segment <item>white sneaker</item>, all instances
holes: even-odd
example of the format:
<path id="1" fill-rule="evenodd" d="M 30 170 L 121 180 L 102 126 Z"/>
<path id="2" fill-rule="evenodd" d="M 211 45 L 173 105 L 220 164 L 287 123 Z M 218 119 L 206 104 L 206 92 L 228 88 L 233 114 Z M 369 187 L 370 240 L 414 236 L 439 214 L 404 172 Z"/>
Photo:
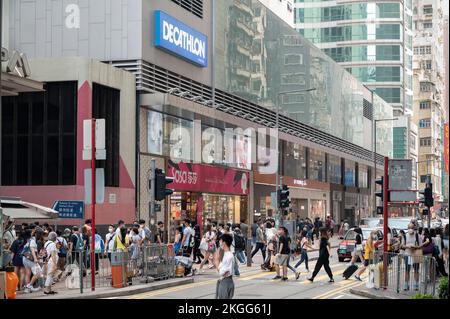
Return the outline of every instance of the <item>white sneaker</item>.
<path id="1" fill-rule="evenodd" d="M 41 290 L 41 288 L 40 287 L 34 288 L 35 287 L 30 287 L 31 292 L 36 292 Z"/>
<path id="2" fill-rule="evenodd" d="M 23 293 L 31 293 L 31 289 L 29 287 L 25 287 L 23 291 L 25 292 Z"/>

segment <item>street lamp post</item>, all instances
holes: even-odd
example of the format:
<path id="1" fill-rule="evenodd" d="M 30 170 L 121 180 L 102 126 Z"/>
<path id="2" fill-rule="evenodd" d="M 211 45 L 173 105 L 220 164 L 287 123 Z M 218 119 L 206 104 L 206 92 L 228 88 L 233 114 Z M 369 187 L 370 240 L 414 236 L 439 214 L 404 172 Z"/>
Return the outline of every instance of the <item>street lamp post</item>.
<path id="1" fill-rule="evenodd" d="M 374 172 L 374 178 L 376 181 L 377 174 L 377 170 L 376 151 L 377 153 L 376 146 L 376 138 L 377 126 L 377 122 L 386 121 L 394 121 L 399 119 L 397 118 L 389 118 L 387 119 L 378 119 L 374 120 L 374 132 L 373 137 L 374 135 L 373 142 L 373 152 Z M 374 194 L 373 207 L 374 217 L 376 214 L 376 197 Z"/>
<path id="2" fill-rule="evenodd" d="M 279 207 L 278 194 L 280 182 L 280 174 L 279 176 L 280 165 L 281 161 L 280 156 L 279 136 L 277 136 L 277 159 L 276 182 L 276 217 L 275 224 L 276 222 L 276 227 L 280 226 L 281 218 L 281 213 Z M 299 93 L 314 91 L 317 89 L 315 88 L 310 88 L 308 89 L 288 91 L 279 92 L 277 98 L 276 118 L 276 122 L 275 127 L 278 134 L 279 128 L 279 116 L 281 101 L 281 96 L 286 94 Z"/>

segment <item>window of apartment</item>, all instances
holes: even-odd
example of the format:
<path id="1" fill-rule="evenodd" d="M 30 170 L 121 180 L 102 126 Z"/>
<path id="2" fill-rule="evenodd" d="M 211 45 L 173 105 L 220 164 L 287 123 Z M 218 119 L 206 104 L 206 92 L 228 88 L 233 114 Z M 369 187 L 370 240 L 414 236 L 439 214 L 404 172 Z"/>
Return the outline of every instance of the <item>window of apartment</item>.
<path id="1" fill-rule="evenodd" d="M 375 93 L 387 102 L 390 103 L 401 103 L 401 92 L 400 88 L 375 88 Z"/>
<path id="2" fill-rule="evenodd" d="M 305 85 L 306 83 L 304 74 L 294 73 L 292 74 L 282 74 L 281 77 L 281 83 L 284 84 L 292 84 Z"/>
<path id="3" fill-rule="evenodd" d="M 420 178 L 420 183 L 426 183 L 428 180 L 428 175 L 421 175 Z"/>
<path id="4" fill-rule="evenodd" d="M 93 83 L 93 118 L 105 119 L 106 125 L 105 132 L 106 160 L 97 161 L 95 165 L 99 168 L 103 168 L 105 172 L 105 186 L 110 187 L 119 187 L 119 169 L 120 157 L 119 153 L 120 119 L 120 91 L 116 89 L 105 86 L 95 83 Z"/>
<path id="5" fill-rule="evenodd" d="M 431 105 L 431 101 L 421 101 L 420 104 L 420 109 L 430 109 Z"/>
<path id="6" fill-rule="evenodd" d="M 2 97 L 2 159 L 1 163 L 2 177 L 2 185 L 76 185 L 76 148 L 77 98 L 77 81 L 68 82 L 47 82 L 44 87 L 45 91 L 36 93 L 23 93 L 13 97 Z"/>
<path id="7" fill-rule="evenodd" d="M 288 54 L 284 55 L 284 64 L 287 65 L 299 65 L 303 64 L 303 55 L 301 54 Z"/>
<path id="8" fill-rule="evenodd" d="M 425 138 L 420 138 L 420 146 L 426 147 L 427 146 L 431 146 L 431 137 L 427 137 Z"/>
<path id="9" fill-rule="evenodd" d="M 425 46 L 425 54 L 431 54 L 431 46 Z"/>
<path id="10" fill-rule="evenodd" d="M 283 104 L 290 104 L 305 103 L 305 93 L 293 93 L 291 94 L 283 94 L 282 97 Z"/>
<path id="11" fill-rule="evenodd" d="M 286 46 L 300 46 L 302 45 L 301 38 L 300 36 L 292 35 L 285 35 L 283 38 L 283 45 Z"/>
<path id="12" fill-rule="evenodd" d="M 419 47 L 414 47 L 413 49 L 413 53 L 414 55 L 418 55 L 419 53 Z"/>
<path id="13" fill-rule="evenodd" d="M 431 123 L 431 122 L 430 118 L 425 118 L 427 119 L 420 119 L 419 122 L 419 127 L 422 128 L 429 128 Z"/>
<path id="14" fill-rule="evenodd" d="M 424 64 L 425 69 L 430 70 L 432 69 L 432 61 L 430 60 L 426 60 Z"/>
<path id="15" fill-rule="evenodd" d="M 432 5 L 426 5 L 424 6 L 423 7 L 423 14 L 431 14 L 433 13 L 433 9 Z"/>
<path id="16" fill-rule="evenodd" d="M 421 82 L 420 85 L 420 91 L 423 92 L 430 92 L 432 88 L 432 84 L 429 82 Z"/>
<path id="17" fill-rule="evenodd" d="M 427 23 L 423 23 L 423 28 L 426 29 L 431 29 L 433 26 L 432 22 L 425 22 Z"/>

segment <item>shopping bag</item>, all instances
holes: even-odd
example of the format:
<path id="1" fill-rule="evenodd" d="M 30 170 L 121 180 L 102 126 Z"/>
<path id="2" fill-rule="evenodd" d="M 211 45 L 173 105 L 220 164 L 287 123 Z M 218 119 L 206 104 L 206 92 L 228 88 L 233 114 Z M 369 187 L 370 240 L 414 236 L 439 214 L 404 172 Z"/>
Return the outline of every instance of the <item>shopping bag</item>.
<path id="1" fill-rule="evenodd" d="M 374 268 L 372 267 L 370 267 L 369 270 L 368 282 L 366 283 L 366 287 L 370 289 L 374 288 L 375 285 L 374 284 L 375 277 L 374 274 Z"/>
<path id="2" fill-rule="evenodd" d="M 208 244 L 205 238 L 202 238 L 201 243 L 200 241 L 199 249 L 205 251 L 209 250 L 208 249 Z"/>

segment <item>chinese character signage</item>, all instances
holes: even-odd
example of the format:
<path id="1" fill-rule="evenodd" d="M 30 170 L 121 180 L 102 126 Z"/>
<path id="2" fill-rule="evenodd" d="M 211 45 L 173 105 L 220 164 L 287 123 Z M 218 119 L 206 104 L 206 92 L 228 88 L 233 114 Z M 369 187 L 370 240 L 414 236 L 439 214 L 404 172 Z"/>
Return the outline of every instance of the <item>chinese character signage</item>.
<path id="1" fill-rule="evenodd" d="M 217 167 L 199 164 L 183 163 L 185 162 L 176 163 L 169 161 L 166 174 L 170 177 L 174 177 L 174 181 L 168 186 L 176 190 L 180 190 L 217 193 L 230 194 L 238 194 L 247 195 L 249 191 L 249 172 L 241 171 L 233 169 Z"/>
<path id="2" fill-rule="evenodd" d="M 60 218 L 68 219 L 66 218 L 82 219 L 84 216 L 84 202 L 82 201 L 56 201 L 53 207 L 54 210 L 58 211 L 59 215 L 57 216 Z"/>

